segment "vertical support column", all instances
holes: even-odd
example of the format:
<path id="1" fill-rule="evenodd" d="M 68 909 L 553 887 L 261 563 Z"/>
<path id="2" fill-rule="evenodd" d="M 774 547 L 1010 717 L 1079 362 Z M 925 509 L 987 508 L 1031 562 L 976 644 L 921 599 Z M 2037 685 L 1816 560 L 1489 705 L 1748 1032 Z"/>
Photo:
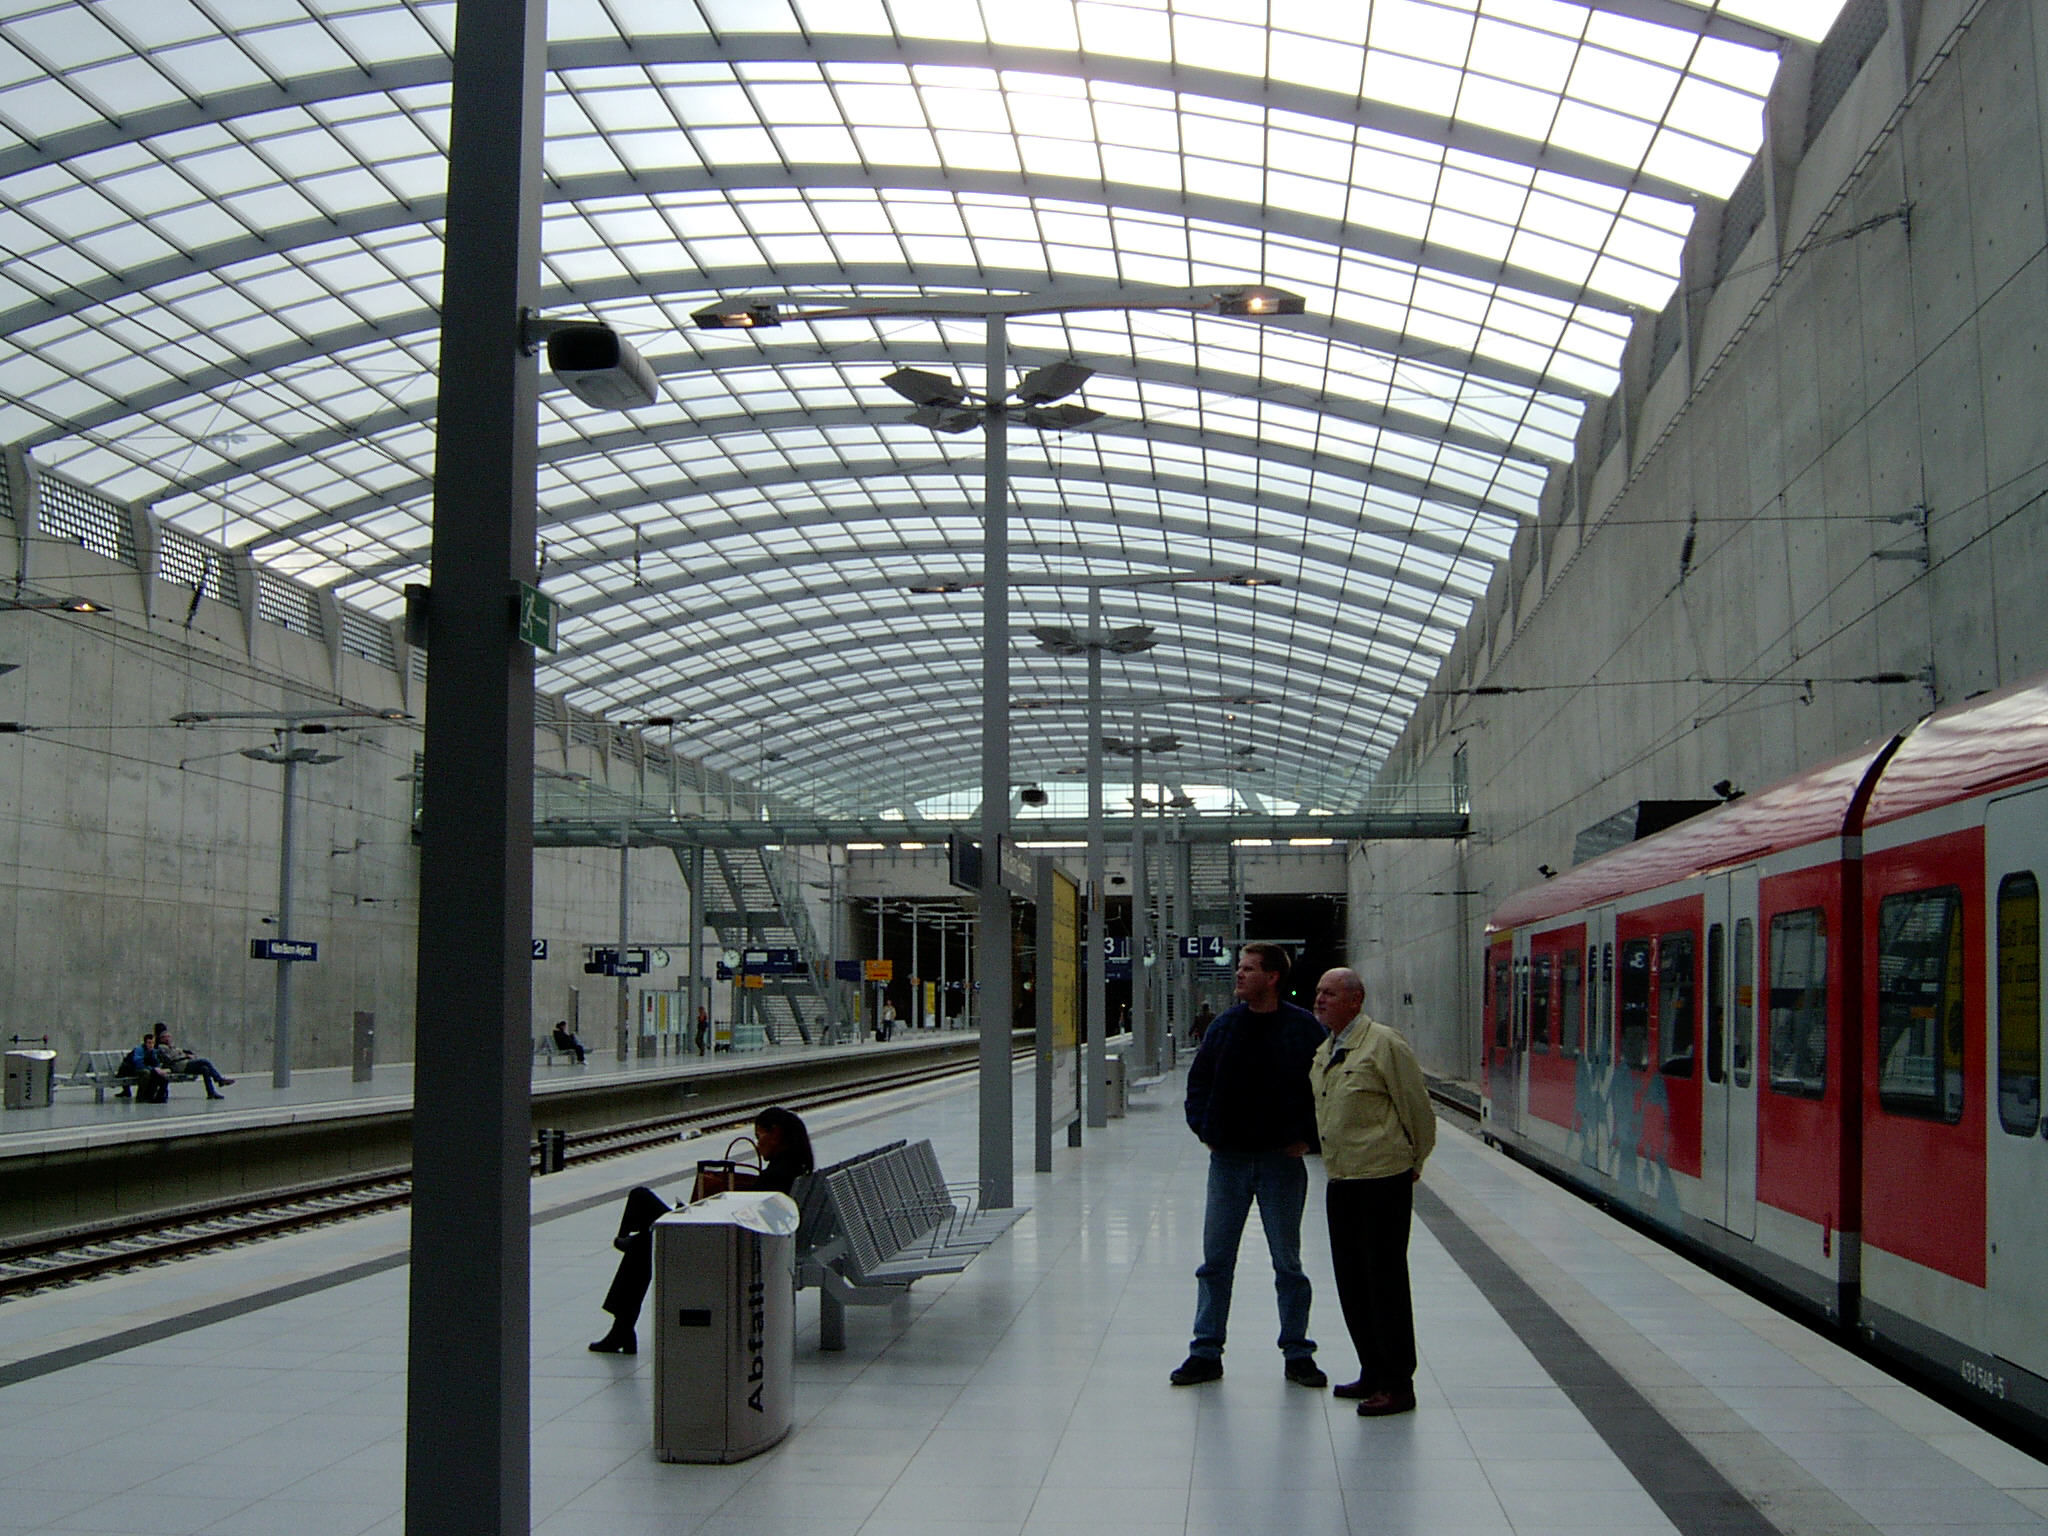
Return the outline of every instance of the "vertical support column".
<path id="1" fill-rule="evenodd" d="M 1177 904 L 1183 932 L 1196 936 L 1199 931 L 1195 916 L 1192 874 L 1192 844 L 1184 837 L 1176 844 L 1174 875 L 1177 892 Z M 1201 963 L 1199 956 L 1188 956 L 1181 959 L 1183 986 L 1182 1007 L 1184 1020 L 1190 1025 L 1199 1005 L 1199 974 Z"/>
<path id="2" fill-rule="evenodd" d="M 1036 958 L 1034 984 L 1035 1045 L 1034 1098 L 1034 1169 L 1041 1173 L 1053 1172 L 1053 1075 L 1052 1071 L 1055 920 L 1053 860 L 1042 856 L 1034 858 L 1036 903 L 1035 920 Z"/>
<path id="3" fill-rule="evenodd" d="M 618 901 L 619 917 L 618 925 L 615 1023 L 619 1058 L 621 1065 L 638 1052 L 638 1044 L 630 1013 L 630 978 L 626 969 L 630 932 L 630 817 L 621 822 Z"/>
<path id="4" fill-rule="evenodd" d="M 1082 1059 L 1084 1123 L 1089 1129 L 1107 1126 L 1105 1094 L 1107 1018 L 1106 997 L 1106 969 L 1104 807 L 1102 720 L 1101 589 L 1091 584 L 1089 591 L 1089 621 L 1086 772 L 1088 785 L 1087 914 L 1086 947 L 1087 978 L 1085 1046 Z"/>
<path id="5" fill-rule="evenodd" d="M 1002 850 L 1009 833 L 1009 634 L 1007 418 L 1003 409 L 1007 373 L 1005 317 L 998 311 L 987 318 L 982 696 L 981 873 L 977 971 L 981 981 L 979 1060 L 979 1178 L 982 1203 L 993 1210 L 1014 1204 L 1011 1045 L 1013 1004 L 1010 899 L 1001 879 Z"/>
<path id="6" fill-rule="evenodd" d="M 299 761 L 289 733 L 282 735 L 283 773 L 277 936 L 284 941 L 293 938 L 293 891 L 296 857 L 296 784 Z M 275 960 L 275 1011 L 273 1041 L 273 1088 L 282 1090 L 292 1085 L 291 1054 L 294 962 L 281 958 Z"/>
<path id="7" fill-rule="evenodd" d="M 1142 710 L 1133 716 L 1132 867 L 1131 1012 L 1133 1065 L 1150 1059 L 1147 1051 L 1150 974 L 1144 962 L 1151 935 L 1149 907 L 1150 895 L 1144 841 L 1144 786 L 1143 761 L 1144 724 Z"/>
<path id="8" fill-rule="evenodd" d="M 405 1524 L 413 1536 L 508 1536 L 530 1530 L 530 1257 L 529 1224 L 533 755 L 533 656 L 515 635 L 515 581 L 535 579 L 537 370 L 522 348 L 522 313 L 538 299 L 545 0 L 465 0 L 455 27 L 444 272 L 461 276 L 443 285 L 429 631 L 432 661 L 425 723 L 412 1206 Z"/>
<path id="9" fill-rule="evenodd" d="M 685 1026 L 694 1051 L 697 1012 L 700 1006 L 708 1006 L 711 997 L 703 975 L 704 946 L 703 933 L 706 923 L 706 906 L 704 898 L 705 850 L 701 846 L 691 849 L 688 873 L 688 924 L 690 939 L 691 966 L 688 993 L 688 1016 Z"/>

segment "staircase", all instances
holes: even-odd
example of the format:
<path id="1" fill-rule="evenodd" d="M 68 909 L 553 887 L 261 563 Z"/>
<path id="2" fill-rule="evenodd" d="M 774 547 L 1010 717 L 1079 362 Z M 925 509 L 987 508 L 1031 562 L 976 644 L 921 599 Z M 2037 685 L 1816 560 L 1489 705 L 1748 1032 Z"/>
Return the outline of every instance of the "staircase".
<path id="1" fill-rule="evenodd" d="M 743 1000 L 763 1027 L 769 1043 L 784 1043 L 792 1036 L 807 1044 L 814 1041 L 813 1028 L 822 1028 L 826 1018 L 825 985 L 819 951 L 807 910 L 798 892 L 786 889 L 777 853 L 761 848 L 707 849 L 704 864 L 706 890 L 702 893 L 705 923 L 716 931 L 723 949 L 794 948 L 805 957 L 806 974 L 798 977 L 765 977 L 761 988 L 743 990 Z"/>
<path id="2" fill-rule="evenodd" d="M 1245 933 L 1248 918 L 1236 868 L 1237 850 L 1230 843 L 1193 843 L 1188 846 L 1193 927 L 1197 935 L 1222 937 L 1226 944 L 1226 958 L 1220 971 L 1214 970 L 1215 962 L 1203 962 L 1202 975 L 1227 974 L 1235 958 L 1228 952 Z"/>

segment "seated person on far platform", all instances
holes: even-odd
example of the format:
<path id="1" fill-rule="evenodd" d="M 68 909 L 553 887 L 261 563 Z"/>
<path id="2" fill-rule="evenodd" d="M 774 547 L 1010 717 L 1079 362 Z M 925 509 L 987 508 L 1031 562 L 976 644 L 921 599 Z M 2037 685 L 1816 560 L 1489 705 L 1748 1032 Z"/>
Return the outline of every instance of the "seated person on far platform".
<path id="1" fill-rule="evenodd" d="M 219 1073 L 211 1061 L 174 1045 L 167 1024 L 158 1022 L 154 1031 L 154 1047 L 159 1063 L 169 1071 L 189 1072 L 203 1078 L 208 1099 L 224 1098 L 217 1088 L 233 1084 L 234 1080 Z"/>
<path id="2" fill-rule="evenodd" d="M 569 1029 L 567 1019 L 557 1021 L 552 1030 L 552 1041 L 555 1051 L 573 1054 L 579 1066 L 585 1062 L 587 1051 L 577 1034 Z"/>
<path id="3" fill-rule="evenodd" d="M 629 1191 L 614 1244 L 622 1256 L 602 1307 L 614 1320 L 606 1336 L 589 1344 L 590 1351 L 631 1355 L 637 1352 L 636 1324 L 652 1274 L 652 1224 L 672 1207 L 644 1185 Z M 797 1177 L 813 1171 L 814 1161 L 807 1129 L 799 1116 L 777 1105 L 762 1110 L 754 1122 L 753 1136 L 763 1167 L 759 1175 L 737 1175 L 733 1188 L 790 1192 Z"/>
<path id="4" fill-rule="evenodd" d="M 163 1103 L 168 1101 L 168 1088 L 171 1069 L 163 1063 L 156 1049 L 154 1031 L 145 1030 L 140 1043 L 125 1056 L 117 1069 L 119 1076 L 133 1080 L 134 1098 L 141 1103 Z"/>

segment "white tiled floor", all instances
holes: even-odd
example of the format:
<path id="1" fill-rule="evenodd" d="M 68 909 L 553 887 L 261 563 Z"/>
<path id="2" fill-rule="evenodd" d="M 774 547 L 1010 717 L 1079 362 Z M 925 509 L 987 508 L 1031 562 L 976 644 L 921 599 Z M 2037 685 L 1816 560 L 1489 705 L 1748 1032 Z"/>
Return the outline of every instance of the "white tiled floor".
<path id="1" fill-rule="evenodd" d="M 851 1312 L 845 1354 L 816 1352 L 816 1296 L 800 1297 L 797 1429 L 781 1447 L 736 1467 L 666 1466 L 650 1454 L 649 1357 L 592 1356 L 614 1213 L 603 1205 L 534 1228 L 534 1529 L 546 1536 L 752 1536 L 786 1527 L 812 1536 L 1233 1535 L 1425 1532 L 1431 1536 L 1670 1531 L 1664 1515 L 1428 1231 L 1418 1225 L 1413 1255 L 1424 1366 L 1414 1416 L 1361 1422 L 1343 1402 L 1284 1383 L 1257 1225 L 1247 1235 L 1226 1380 L 1197 1389 L 1168 1386 L 1191 1320 L 1204 1165 L 1168 1083 L 1041 1178 L 1020 1136 L 1019 1195 L 1033 1213 L 961 1276 L 922 1282 L 906 1302 Z M 2048 1471 L 1458 1134 L 1447 1132 L 1428 1182 L 1789 1533 L 2048 1531 Z M 399 1267 L 0 1390 L 0 1533 L 280 1533 L 333 1536 L 401 1530 L 405 1270 Z M 20 1359 L 398 1251 L 406 1218 L 393 1215 L 0 1306 L 0 1361 Z M 898 1135 L 930 1135 L 954 1178 L 973 1175 L 974 1095 L 953 1090 L 813 1116 L 825 1160 Z M 537 1213 L 685 1167 L 694 1148 L 576 1169 L 535 1183 Z M 1355 1364 L 1337 1321 L 1316 1194 L 1305 1233 L 1325 1368 L 1345 1380 Z"/>

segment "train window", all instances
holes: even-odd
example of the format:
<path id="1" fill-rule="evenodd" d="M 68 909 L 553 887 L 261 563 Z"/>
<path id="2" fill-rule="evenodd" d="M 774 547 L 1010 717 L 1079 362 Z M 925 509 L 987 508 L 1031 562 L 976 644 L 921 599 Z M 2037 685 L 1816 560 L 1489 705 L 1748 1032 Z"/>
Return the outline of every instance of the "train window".
<path id="1" fill-rule="evenodd" d="M 1736 923 L 1734 967 L 1734 1031 L 1731 1052 L 1731 1065 L 1734 1083 L 1739 1087 L 1748 1087 L 1751 1080 L 1754 1024 L 1755 944 L 1753 919 L 1743 918 Z"/>
<path id="2" fill-rule="evenodd" d="M 1550 1048 L 1552 958 L 1548 955 L 1539 955 L 1532 960 L 1532 987 L 1530 997 L 1530 1046 L 1532 1051 L 1547 1054 Z"/>
<path id="3" fill-rule="evenodd" d="M 1614 958 L 1613 946 L 1611 942 L 1602 945 L 1601 983 L 1599 989 L 1598 1044 L 1597 1057 L 1604 1064 L 1612 1059 L 1613 1043 Z"/>
<path id="4" fill-rule="evenodd" d="M 1579 954 L 1575 947 L 1559 956 L 1560 1002 L 1558 1029 L 1558 1047 L 1561 1055 L 1570 1058 L 1578 1056 L 1582 1043 L 1583 1005 Z"/>
<path id="5" fill-rule="evenodd" d="M 1493 970 L 1492 1002 L 1495 1046 L 1501 1049 L 1508 1049 L 1511 1038 L 1511 995 L 1508 960 L 1504 952 L 1496 961 Z"/>
<path id="6" fill-rule="evenodd" d="M 1716 923 L 1709 926 L 1707 937 L 1706 1067 L 1709 1080 L 1717 1084 L 1725 1080 L 1724 1046 L 1725 1042 L 1725 938 L 1723 924 Z"/>
<path id="7" fill-rule="evenodd" d="M 1825 916 L 1819 908 L 1779 913 L 1771 918 L 1769 934 L 1768 1059 L 1769 1083 L 1774 1092 L 1819 1098 L 1825 1090 L 1827 1039 L 1827 940 Z"/>
<path id="8" fill-rule="evenodd" d="M 2031 872 L 2006 875 L 1999 884 L 1997 899 L 1997 947 L 1998 1021 L 1997 1026 L 1998 1110 L 2001 1129 L 2010 1134 L 2031 1137 L 2041 1125 L 2040 900 L 2037 880 Z"/>
<path id="9" fill-rule="evenodd" d="M 1888 895 L 1879 904 L 1877 973 L 1879 1101 L 1889 1111 L 1957 1123 L 1963 1108 L 1963 938 L 1960 889 L 1952 886 Z"/>
<path id="10" fill-rule="evenodd" d="M 1696 1054 L 1694 937 L 1689 931 L 1663 934 L 1658 946 L 1660 1043 L 1662 1052 L 1660 1071 L 1667 1076 L 1690 1077 L 1694 1074 Z"/>
<path id="11" fill-rule="evenodd" d="M 1641 1069 L 1647 1066 L 1649 1046 L 1650 955 L 1649 940 L 1626 940 L 1621 947 L 1620 1012 L 1620 1058 L 1627 1067 Z"/>

